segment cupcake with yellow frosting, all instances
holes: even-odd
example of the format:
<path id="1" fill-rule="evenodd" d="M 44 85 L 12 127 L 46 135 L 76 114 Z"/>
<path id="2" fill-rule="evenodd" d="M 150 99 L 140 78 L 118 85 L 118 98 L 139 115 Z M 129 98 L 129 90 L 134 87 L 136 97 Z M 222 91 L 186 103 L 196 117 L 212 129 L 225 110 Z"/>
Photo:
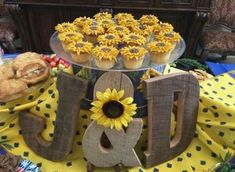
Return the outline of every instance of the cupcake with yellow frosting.
<path id="1" fill-rule="evenodd" d="M 123 26 L 120 26 L 116 25 L 111 27 L 106 31 L 109 33 L 111 33 L 119 35 L 121 38 L 125 35 L 130 33 L 130 31 L 127 27 Z"/>
<path id="2" fill-rule="evenodd" d="M 132 33 L 131 34 L 125 35 L 124 34 L 123 41 L 125 46 L 142 46 L 144 45 L 146 41 L 145 37 L 142 36 L 138 34 Z"/>
<path id="3" fill-rule="evenodd" d="M 96 25 L 91 25 L 85 26 L 83 27 L 83 31 L 86 36 L 87 40 L 92 43 L 97 43 L 97 37 L 102 34 L 104 33 L 104 28 L 98 24 Z"/>
<path id="4" fill-rule="evenodd" d="M 127 19 L 129 18 L 125 19 L 119 20 L 118 24 L 122 26 L 124 26 L 131 30 L 135 27 L 136 27 L 140 24 L 139 23 L 137 20 L 133 19 Z"/>
<path id="5" fill-rule="evenodd" d="M 175 48 L 176 44 L 180 42 L 180 38 L 181 38 L 179 34 L 179 33 L 173 31 L 171 32 L 160 32 L 158 36 L 158 37 L 160 40 L 164 40 L 169 42 L 172 43 L 173 47 L 173 49 Z"/>
<path id="6" fill-rule="evenodd" d="M 117 61 L 117 56 L 119 52 L 118 49 L 115 48 L 111 46 L 101 45 L 102 46 L 97 46 L 92 50 L 92 54 L 94 57 L 96 66 L 100 67 L 98 68 L 108 69 L 112 68 L 115 64 Z"/>
<path id="7" fill-rule="evenodd" d="M 129 47 L 125 47 L 120 50 L 120 53 L 122 57 L 122 61 L 125 68 L 130 69 L 136 69 L 141 67 L 145 56 L 146 52 L 145 48 L 138 46 L 127 46 Z"/>
<path id="8" fill-rule="evenodd" d="M 55 26 L 55 30 L 60 33 L 71 31 L 76 31 L 76 26 L 72 23 L 66 22 L 64 22 L 60 24 L 57 24 L 57 26 Z"/>
<path id="9" fill-rule="evenodd" d="M 147 47 L 149 51 L 151 57 L 151 61 L 156 64 L 162 64 L 168 62 L 173 46 L 172 44 L 166 41 L 156 41 L 152 42 L 148 44 L 147 43 Z"/>
<path id="10" fill-rule="evenodd" d="M 81 40 L 83 39 L 83 35 L 77 32 L 62 32 L 64 33 L 59 33 L 58 35 L 58 39 L 59 39 L 65 51 L 66 50 L 67 52 L 67 45 L 72 42 L 82 41 Z"/>
<path id="11" fill-rule="evenodd" d="M 146 42 L 149 42 L 150 40 L 153 29 L 153 27 L 151 26 L 139 24 L 138 26 L 133 28 L 133 32 L 140 35 L 145 37 L 146 38 Z"/>
<path id="12" fill-rule="evenodd" d="M 153 31 L 155 34 L 156 35 L 157 35 L 161 32 L 172 32 L 174 30 L 173 26 L 169 23 L 160 23 L 155 25 L 154 26 Z"/>
<path id="13" fill-rule="evenodd" d="M 73 42 L 69 44 L 68 45 L 67 47 L 73 60 L 78 63 L 85 63 L 89 62 L 89 54 L 91 51 L 93 46 L 92 45 L 90 42 L 79 41 L 77 42 Z"/>
<path id="14" fill-rule="evenodd" d="M 116 47 L 121 41 L 120 37 L 118 35 L 110 33 L 109 33 L 102 35 L 98 36 L 98 37 L 97 39 L 100 45 L 104 45 Z"/>
<path id="15" fill-rule="evenodd" d="M 106 30 L 111 27 L 115 25 L 115 22 L 113 20 L 109 19 L 101 19 L 103 20 L 99 20 L 98 23 Z"/>
<path id="16" fill-rule="evenodd" d="M 129 13 L 119 13 L 115 15 L 114 18 L 115 19 L 119 22 L 122 20 L 126 20 L 127 19 L 133 20 L 134 18 L 135 17 L 131 14 Z"/>
<path id="17" fill-rule="evenodd" d="M 107 12 L 101 12 L 96 14 L 95 13 L 94 17 L 97 21 L 105 19 L 112 19 L 112 14 L 111 14 Z"/>
<path id="18" fill-rule="evenodd" d="M 76 27 L 77 27 L 77 31 L 82 32 L 83 28 L 83 26 L 88 25 L 92 25 L 94 21 L 95 20 L 89 17 L 83 16 L 85 17 L 80 17 L 76 18 L 73 22 Z"/>
<path id="19" fill-rule="evenodd" d="M 139 20 L 141 24 L 146 25 L 152 26 L 158 23 L 159 22 L 158 18 L 154 15 L 143 15 Z"/>

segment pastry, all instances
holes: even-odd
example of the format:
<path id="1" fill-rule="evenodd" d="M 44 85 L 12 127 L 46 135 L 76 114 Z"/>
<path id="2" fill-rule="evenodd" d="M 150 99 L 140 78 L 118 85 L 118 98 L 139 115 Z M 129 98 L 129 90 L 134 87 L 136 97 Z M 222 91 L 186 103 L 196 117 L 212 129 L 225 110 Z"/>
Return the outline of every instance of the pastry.
<path id="1" fill-rule="evenodd" d="M 83 31 L 85 34 L 88 41 L 92 43 L 97 43 L 97 36 L 103 34 L 104 32 L 104 28 L 98 24 L 97 25 L 85 26 L 83 27 Z"/>
<path id="2" fill-rule="evenodd" d="M 102 12 L 95 14 L 94 17 L 98 22 L 98 20 L 107 19 L 112 19 L 112 14 L 111 14 L 107 12 Z"/>
<path id="3" fill-rule="evenodd" d="M 93 45 L 89 42 L 81 41 L 79 42 L 73 42 L 69 44 L 68 45 L 68 50 L 73 60 L 78 63 L 85 63 L 89 61 L 89 54 L 91 50 Z"/>
<path id="4" fill-rule="evenodd" d="M 134 16 L 132 14 L 128 13 L 119 13 L 115 15 L 114 18 L 115 19 L 119 22 L 122 20 L 130 19 L 130 20 L 134 19 Z"/>
<path id="5" fill-rule="evenodd" d="M 73 23 L 65 22 L 64 23 L 58 24 L 55 28 L 56 31 L 60 33 L 68 31 L 75 31 L 78 29 L 76 27 Z"/>
<path id="6" fill-rule="evenodd" d="M 16 72 L 16 77 L 19 78 L 29 85 L 35 84 L 41 81 L 47 80 L 50 75 L 50 68 L 46 62 L 44 60 L 40 59 L 36 59 L 29 62 L 22 63 L 21 65 Z"/>
<path id="7" fill-rule="evenodd" d="M 167 41 L 171 43 L 172 43 L 173 47 L 173 49 L 174 49 L 177 43 L 180 42 L 180 37 L 179 33 L 173 31 L 171 32 L 160 32 L 158 38 L 161 40 Z"/>
<path id="8" fill-rule="evenodd" d="M 133 19 L 130 19 L 126 18 L 128 19 L 123 19 L 118 22 L 118 23 L 120 26 L 124 26 L 131 30 L 135 27 L 136 27 L 140 24 L 139 23 L 137 20 Z"/>
<path id="9" fill-rule="evenodd" d="M 28 92 L 28 88 L 27 84 L 23 81 L 19 79 L 8 79 L 10 80 L 5 80 L 1 81 L 0 86 L 0 102 L 6 102 L 10 101 L 26 96 L 27 92 Z"/>
<path id="10" fill-rule="evenodd" d="M 146 38 L 146 42 L 149 42 L 151 38 L 152 30 L 153 32 L 153 27 L 151 26 L 139 24 L 138 26 L 133 28 L 133 32 L 140 35 L 144 36 Z"/>
<path id="11" fill-rule="evenodd" d="M 142 36 L 138 34 L 132 33 L 131 33 L 127 35 L 124 35 L 123 40 L 125 46 L 142 46 L 144 45 L 146 41 L 145 37 Z"/>
<path id="12" fill-rule="evenodd" d="M 136 46 L 127 46 L 129 47 L 125 47 L 120 50 L 121 55 L 122 57 L 122 61 L 125 68 L 130 69 L 136 69 L 141 67 L 145 56 L 146 52 L 145 48 Z"/>
<path id="13" fill-rule="evenodd" d="M 42 59 L 42 55 L 37 53 L 31 52 L 25 52 L 27 53 L 23 53 L 17 56 L 13 62 L 12 65 L 14 70 L 18 70 L 21 66 L 23 64 L 28 63 L 26 62 L 31 62 L 33 60 Z"/>
<path id="14" fill-rule="evenodd" d="M 80 41 L 82 40 L 84 36 L 81 34 L 77 32 L 64 32 L 59 34 L 58 33 L 58 38 L 61 42 L 62 45 L 65 51 L 66 50 L 67 52 L 67 45 L 72 42 L 75 41 L 75 42 Z"/>
<path id="15" fill-rule="evenodd" d="M 157 17 L 153 15 L 143 15 L 139 20 L 141 24 L 146 25 L 152 26 L 158 23 L 159 21 Z"/>
<path id="16" fill-rule="evenodd" d="M 107 32 L 110 33 L 116 34 L 120 36 L 120 37 L 124 37 L 123 36 L 130 33 L 130 31 L 127 27 L 123 26 L 119 26 L 115 25 L 117 26 L 113 26 L 109 28 Z"/>
<path id="17" fill-rule="evenodd" d="M 154 32 L 156 36 L 161 32 L 172 32 L 174 28 L 173 27 L 171 24 L 167 23 L 158 23 L 160 24 L 155 24 L 153 27 L 153 32 Z"/>
<path id="18" fill-rule="evenodd" d="M 0 81 L 9 79 L 14 78 L 14 71 L 11 65 L 7 64 L 3 64 L 5 65 L 1 65 L 0 68 Z"/>
<path id="19" fill-rule="evenodd" d="M 106 30 L 111 27 L 115 25 L 115 22 L 111 19 L 102 19 L 98 21 L 98 25 L 99 24 Z"/>
<path id="20" fill-rule="evenodd" d="M 115 64 L 117 60 L 117 56 L 119 52 L 116 48 L 109 46 L 102 45 L 100 46 L 96 46 L 92 51 L 92 55 L 94 56 L 96 65 L 100 68 L 107 69 L 108 69 L 112 68 Z"/>
<path id="21" fill-rule="evenodd" d="M 156 41 L 152 42 L 148 44 L 147 43 L 147 47 L 149 51 L 151 57 L 151 61 L 156 64 L 163 64 L 168 62 L 173 46 L 171 43 L 164 41 Z"/>
<path id="22" fill-rule="evenodd" d="M 98 36 L 98 37 L 97 39 L 100 45 L 104 45 L 116 47 L 121 41 L 120 37 L 119 36 L 115 34 L 108 33 L 103 35 Z"/>
<path id="23" fill-rule="evenodd" d="M 94 21 L 95 20 L 89 17 L 83 16 L 85 17 L 79 17 L 74 20 L 73 23 L 77 28 L 77 31 L 81 33 L 82 33 L 83 27 L 83 26 L 88 25 L 92 25 Z"/>

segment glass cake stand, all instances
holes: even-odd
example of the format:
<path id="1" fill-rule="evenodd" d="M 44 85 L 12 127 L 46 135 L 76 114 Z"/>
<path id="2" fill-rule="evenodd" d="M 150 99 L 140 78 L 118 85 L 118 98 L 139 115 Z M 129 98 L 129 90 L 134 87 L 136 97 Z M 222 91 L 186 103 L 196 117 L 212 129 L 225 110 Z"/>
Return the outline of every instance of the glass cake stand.
<path id="1" fill-rule="evenodd" d="M 175 48 L 172 52 L 169 59 L 166 63 L 162 64 L 156 64 L 151 62 L 149 53 L 146 54 L 145 57 L 144 61 L 141 67 L 137 69 L 127 69 L 122 65 L 121 58 L 119 55 L 117 58 L 117 62 L 113 68 L 109 69 L 103 69 L 96 66 L 95 63 L 94 59 L 91 55 L 88 63 L 85 64 L 77 63 L 71 58 L 70 54 L 66 52 L 63 48 L 61 43 L 58 38 L 58 33 L 56 32 L 51 36 L 50 41 L 50 46 L 53 51 L 59 56 L 66 59 L 67 60 L 71 63 L 78 66 L 95 70 L 108 71 L 118 71 L 123 72 L 140 71 L 147 70 L 147 69 L 152 67 L 155 68 L 160 66 L 164 66 L 166 64 L 171 63 L 180 57 L 184 52 L 186 47 L 185 42 L 181 37 L 181 39 L 179 43 L 177 44 Z"/>

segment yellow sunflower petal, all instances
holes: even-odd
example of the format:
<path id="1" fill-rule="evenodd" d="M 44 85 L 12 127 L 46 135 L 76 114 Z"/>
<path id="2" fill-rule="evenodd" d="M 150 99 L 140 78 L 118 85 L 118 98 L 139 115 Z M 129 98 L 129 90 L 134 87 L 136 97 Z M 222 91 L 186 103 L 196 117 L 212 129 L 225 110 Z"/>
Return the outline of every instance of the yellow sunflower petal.
<path id="1" fill-rule="evenodd" d="M 119 132 L 122 128 L 122 124 L 119 120 L 115 120 L 115 127 Z"/>
<path id="2" fill-rule="evenodd" d="M 121 117 L 120 116 L 120 120 L 122 124 L 126 127 L 128 126 L 128 123 L 125 118 Z"/>
<path id="3" fill-rule="evenodd" d="M 126 98 L 120 102 L 124 105 L 131 104 L 133 102 L 133 98 L 129 97 Z"/>
<path id="4" fill-rule="evenodd" d="M 115 100 L 119 101 L 124 95 L 124 90 L 120 90 L 117 94 Z"/>
<path id="5" fill-rule="evenodd" d="M 117 94 L 117 90 L 115 89 L 113 89 L 111 93 L 111 96 L 110 96 L 112 100 L 115 100 Z"/>
<path id="6" fill-rule="evenodd" d="M 97 120 L 104 115 L 101 113 L 95 113 L 91 115 L 91 119 L 93 120 Z"/>
<path id="7" fill-rule="evenodd" d="M 100 101 L 93 101 L 91 104 L 96 107 L 99 108 L 101 108 L 103 105 L 104 104 Z"/>

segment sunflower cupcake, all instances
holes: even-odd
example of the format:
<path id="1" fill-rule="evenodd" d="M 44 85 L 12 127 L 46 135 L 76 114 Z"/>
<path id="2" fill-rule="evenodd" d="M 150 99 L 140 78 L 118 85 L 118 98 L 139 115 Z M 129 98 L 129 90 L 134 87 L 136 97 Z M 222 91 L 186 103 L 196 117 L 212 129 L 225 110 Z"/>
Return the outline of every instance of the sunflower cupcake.
<path id="1" fill-rule="evenodd" d="M 146 25 L 152 26 L 158 23 L 159 22 L 158 18 L 154 15 L 143 15 L 139 20 L 141 24 Z"/>
<path id="2" fill-rule="evenodd" d="M 83 26 L 88 25 L 92 25 L 94 21 L 95 20 L 89 17 L 83 16 L 85 17 L 80 17 L 76 18 L 73 22 L 76 27 L 77 25 L 77 31 L 82 32 L 83 28 Z"/>
<path id="3" fill-rule="evenodd" d="M 161 32 L 172 32 L 174 29 L 172 25 L 168 23 L 162 23 L 154 25 L 153 31 L 155 34 L 156 35 L 157 35 Z"/>
<path id="4" fill-rule="evenodd" d="M 91 52 L 92 48 L 92 44 L 89 42 L 80 41 L 76 42 L 69 43 L 67 47 L 73 60 L 78 63 L 87 63 L 89 60 L 89 53 Z"/>
<path id="5" fill-rule="evenodd" d="M 120 53 L 122 57 L 122 61 L 125 68 L 130 69 L 136 69 L 141 67 L 145 56 L 146 52 L 145 48 L 137 46 L 127 46 L 129 47 L 125 47 L 120 50 Z"/>
<path id="6" fill-rule="evenodd" d="M 151 33 L 152 35 L 153 28 L 152 26 L 144 25 L 141 24 L 139 25 L 138 26 L 133 28 L 133 32 L 140 35 L 145 37 L 146 38 L 146 42 L 149 42 L 151 38 Z"/>
<path id="7" fill-rule="evenodd" d="M 128 19 L 133 20 L 134 18 L 134 16 L 132 14 L 128 13 L 119 13 L 115 15 L 114 18 L 115 19 L 119 22 L 119 21 Z"/>
<path id="8" fill-rule="evenodd" d="M 74 41 L 74 42 L 81 41 L 83 39 L 83 35 L 77 32 L 62 32 L 64 33 L 59 33 L 58 35 L 58 39 L 60 40 L 62 45 L 65 51 L 66 50 L 67 52 L 67 45 L 70 43 Z"/>
<path id="9" fill-rule="evenodd" d="M 134 19 L 130 19 L 126 18 L 128 19 L 123 19 L 118 22 L 119 25 L 124 26 L 131 30 L 135 27 L 137 27 L 139 24 L 140 23 L 136 20 Z"/>
<path id="10" fill-rule="evenodd" d="M 180 42 L 180 38 L 181 38 L 179 34 L 179 33 L 173 31 L 171 32 L 160 32 L 158 38 L 161 40 L 167 41 L 171 43 L 172 43 L 173 47 L 173 49 L 175 48 L 176 44 Z"/>
<path id="11" fill-rule="evenodd" d="M 171 52 L 173 48 L 173 45 L 170 43 L 166 41 L 156 41 L 152 42 L 148 44 L 147 43 L 147 47 L 149 51 L 151 57 L 151 61 L 156 64 L 162 64 L 168 62 Z"/>
<path id="12" fill-rule="evenodd" d="M 104 28 L 98 24 L 99 25 L 91 25 L 85 26 L 83 27 L 83 31 L 86 36 L 87 40 L 92 43 L 97 43 L 97 39 L 98 35 L 100 35 L 104 33 Z"/>
<path id="13" fill-rule="evenodd" d="M 116 34 L 120 36 L 121 38 L 125 35 L 130 33 L 130 31 L 127 27 L 123 26 L 119 26 L 115 25 L 117 26 L 113 26 L 109 28 L 107 32 L 110 33 Z"/>
<path id="14" fill-rule="evenodd" d="M 131 34 L 126 35 L 123 37 L 123 41 L 125 46 L 142 46 L 144 45 L 146 41 L 145 37 L 142 36 L 138 34 L 133 33 L 129 33 Z"/>
<path id="15" fill-rule="evenodd" d="M 107 12 L 101 12 L 96 14 L 95 13 L 94 17 L 97 21 L 105 19 L 112 19 L 112 14 L 111 14 Z"/>
<path id="16" fill-rule="evenodd" d="M 115 48 L 110 46 L 102 45 L 100 46 L 96 46 L 92 51 L 92 55 L 93 55 L 95 59 L 95 63 L 99 68 L 108 69 L 112 68 L 115 64 L 117 61 L 117 56 L 119 52 L 118 49 Z"/>
<path id="17" fill-rule="evenodd" d="M 115 22 L 111 19 L 101 19 L 103 20 L 99 20 L 98 23 L 99 24 L 106 30 L 111 27 L 115 25 Z"/>
<path id="18" fill-rule="evenodd" d="M 55 25 L 55 30 L 60 33 L 65 32 L 72 31 L 76 31 L 76 27 L 73 23 L 65 22 L 64 23 L 58 24 L 57 25 L 56 27 Z"/>
<path id="19" fill-rule="evenodd" d="M 97 39 L 100 45 L 105 45 L 110 46 L 117 47 L 117 46 L 121 41 L 120 37 L 118 35 L 110 33 L 109 33 L 102 35 L 98 36 L 98 37 Z"/>

